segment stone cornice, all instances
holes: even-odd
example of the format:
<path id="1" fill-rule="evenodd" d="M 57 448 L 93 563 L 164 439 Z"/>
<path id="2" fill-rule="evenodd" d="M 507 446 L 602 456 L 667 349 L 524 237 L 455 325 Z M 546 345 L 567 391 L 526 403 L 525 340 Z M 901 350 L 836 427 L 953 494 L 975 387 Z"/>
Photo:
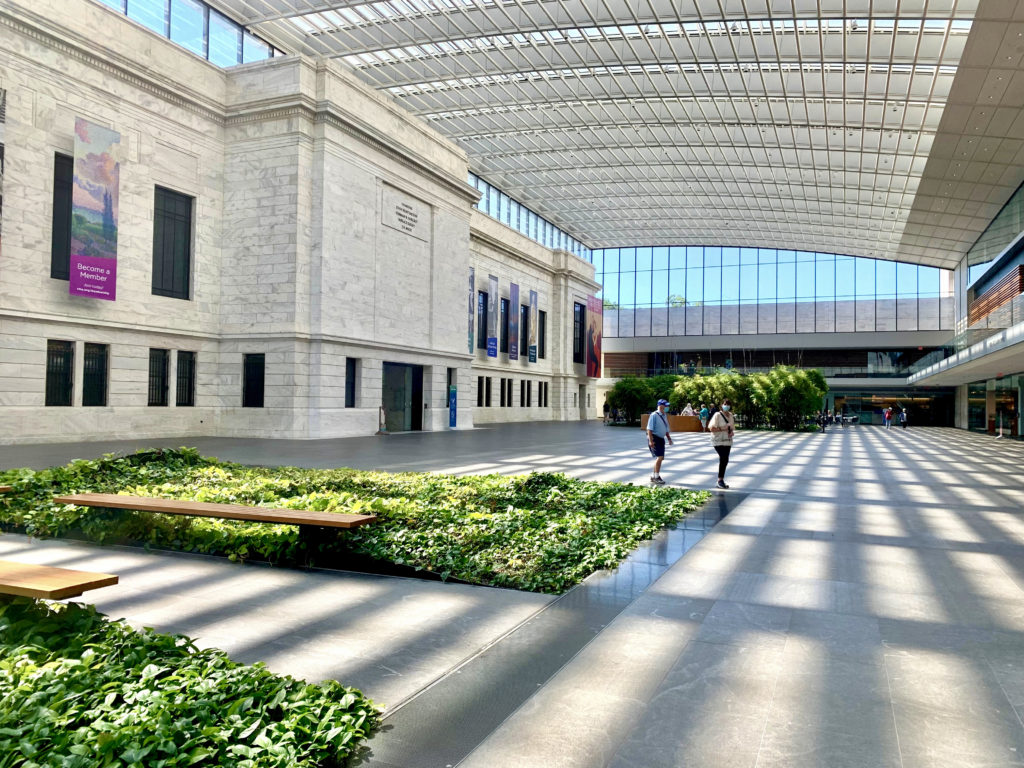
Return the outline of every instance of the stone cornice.
<path id="1" fill-rule="evenodd" d="M 53 32 L 46 30 L 53 25 L 47 20 L 31 14 L 31 22 L 14 14 L 0 6 L 0 29 L 5 27 L 62 54 L 114 77 L 132 86 L 148 92 L 160 99 L 197 114 L 205 119 L 222 124 L 224 119 L 224 111 L 214 102 L 188 89 L 184 86 L 152 73 L 139 74 L 139 64 L 105 49 L 102 56 L 86 49 L 92 43 L 73 36 L 65 29 Z M 183 49 L 181 55 L 189 55 Z M 21 14 L 30 15 L 21 9 Z"/>
<path id="2" fill-rule="evenodd" d="M 430 179 L 451 193 L 472 204 L 479 198 L 479 192 L 467 182 L 460 182 L 444 171 L 405 152 L 403 148 L 372 127 L 358 123 L 339 113 L 331 101 L 316 101 L 303 94 L 290 94 L 284 97 L 248 103 L 229 109 L 225 125 L 232 126 L 299 117 L 313 124 L 323 124 L 340 131 L 415 172 Z"/>

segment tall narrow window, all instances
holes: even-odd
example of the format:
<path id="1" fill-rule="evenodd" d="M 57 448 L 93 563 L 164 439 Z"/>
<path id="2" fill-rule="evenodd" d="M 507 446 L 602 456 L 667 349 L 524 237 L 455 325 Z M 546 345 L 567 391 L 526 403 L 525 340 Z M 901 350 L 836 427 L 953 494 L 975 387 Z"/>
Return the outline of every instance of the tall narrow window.
<path id="1" fill-rule="evenodd" d="M 574 303 L 573 349 L 573 363 L 586 363 L 585 352 L 584 338 L 585 318 L 585 306 L 579 303 Z"/>
<path id="2" fill-rule="evenodd" d="M 487 325 L 488 315 L 488 296 L 487 292 L 479 291 L 478 296 L 477 321 L 477 348 L 487 350 L 487 337 L 488 329 Z"/>
<path id="3" fill-rule="evenodd" d="M 265 354 L 244 354 L 243 359 L 243 398 L 242 407 L 263 408 L 264 404 Z"/>
<path id="4" fill-rule="evenodd" d="M 512 407 L 513 403 L 513 379 L 509 377 L 506 381 L 507 392 L 506 399 L 506 407 Z"/>
<path id="5" fill-rule="evenodd" d="M 527 385 L 526 392 L 526 407 L 532 407 L 532 381 L 527 381 L 526 384 Z"/>
<path id="6" fill-rule="evenodd" d="M 538 313 L 538 327 L 537 331 L 538 349 L 538 358 L 542 359 L 546 357 L 546 312 L 541 309 Z"/>
<path id="7" fill-rule="evenodd" d="M 149 349 L 148 406 L 168 406 L 168 377 L 169 349 Z"/>
<path id="8" fill-rule="evenodd" d="M 83 377 L 82 406 L 107 406 L 109 345 L 85 343 L 84 347 L 83 364 Z"/>
<path id="9" fill-rule="evenodd" d="M 188 300 L 190 291 L 192 221 L 193 198 L 156 186 L 155 195 L 153 241 L 152 294 Z"/>
<path id="10" fill-rule="evenodd" d="M 478 375 L 477 384 L 477 407 L 484 407 L 484 377 Z"/>
<path id="11" fill-rule="evenodd" d="M 54 160 L 53 215 L 51 226 L 51 254 L 50 277 L 56 279 L 69 280 L 70 268 L 70 245 L 73 177 L 73 158 L 62 154 L 56 154 Z"/>
<path id="12" fill-rule="evenodd" d="M 506 353 L 509 351 L 509 328 L 510 320 L 509 316 L 510 308 L 510 299 L 500 298 L 500 351 Z"/>
<path id="13" fill-rule="evenodd" d="M 176 407 L 195 407 L 196 372 L 196 353 L 192 351 L 177 351 L 176 392 Z"/>
<path id="14" fill-rule="evenodd" d="M 70 341 L 48 340 L 47 345 L 46 379 L 45 386 L 45 406 L 72 406 L 73 377 L 74 343 Z"/>
<path id="15" fill-rule="evenodd" d="M 492 403 L 492 377 L 486 377 L 485 396 L 485 407 L 491 407 Z"/>
<path id="16" fill-rule="evenodd" d="M 527 402 L 526 399 L 526 381 L 521 379 L 520 386 L 520 401 L 519 403 L 520 407 L 525 407 Z"/>
<path id="17" fill-rule="evenodd" d="M 357 364 L 357 358 L 346 357 L 346 363 L 345 386 L 345 408 L 354 408 L 356 400 Z"/>
<path id="18" fill-rule="evenodd" d="M 521 340 L 527 340 L 527 344 L 530 337 L 530 329 L 529 325 L 530 317 L 530 309 L 529 305 L 521 305 L 520 314 L 520 345 L 522 350 L 524 342 Z"/>

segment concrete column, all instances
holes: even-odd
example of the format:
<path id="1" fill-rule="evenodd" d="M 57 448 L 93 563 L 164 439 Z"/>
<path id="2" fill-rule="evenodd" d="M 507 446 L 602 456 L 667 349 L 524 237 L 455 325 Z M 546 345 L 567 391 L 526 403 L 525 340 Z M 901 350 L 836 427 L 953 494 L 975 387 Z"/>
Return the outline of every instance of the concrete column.
<path id="1" fill-rule="evenodd" d="M 968 385 L 958 385 L 955 391 L 955 403 L 954 426 L 960 429 L 968 429 L 969 408 L 968 389 Z"/>

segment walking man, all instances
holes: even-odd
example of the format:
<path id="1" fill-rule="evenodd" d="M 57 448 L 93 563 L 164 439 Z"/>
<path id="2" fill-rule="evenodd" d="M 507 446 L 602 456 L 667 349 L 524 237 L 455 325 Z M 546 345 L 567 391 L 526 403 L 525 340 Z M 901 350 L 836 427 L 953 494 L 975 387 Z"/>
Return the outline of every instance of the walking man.
<path id="1" fill-rule="evenodd" d="M 669 404 L 668 400 L 660 399 L 657 404 L 657 410 L 650 415 L 647 426 L 647 431 L 650 453 L 655 458 L 650 483 L 661 486 L 664 482 L 659 473 L 665 453 L 666 442 L 672 444 L 666 413 L 666 409 Z"/>

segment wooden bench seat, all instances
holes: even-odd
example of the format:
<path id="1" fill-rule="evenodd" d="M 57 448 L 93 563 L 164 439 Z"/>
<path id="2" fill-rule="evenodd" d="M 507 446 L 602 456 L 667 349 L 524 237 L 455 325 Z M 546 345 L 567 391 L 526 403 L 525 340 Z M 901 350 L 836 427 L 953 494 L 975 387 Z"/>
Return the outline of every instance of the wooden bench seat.
<path id="1" fill-rule="evenodd" d="M 83 493 L 54 497 L 55 502 L 81 506 L 123 509 L 192 516 L 199 516 L 248 521 L 277 523 L 322 528 L 352 528 L 374 522 L 377 516 L 342 513 L 248 506 L 161 498 L 137 497 L 113 494 Z"/>
<path id="2" fill-rule="evenodd" d="M 8 561 L 0 561 L 0 595 L 8 595 L 48 599 L 62 599 L 79 596 L 86 590 L 95 589 L 119 583 L 117 575 L 76 570 Z"/>

